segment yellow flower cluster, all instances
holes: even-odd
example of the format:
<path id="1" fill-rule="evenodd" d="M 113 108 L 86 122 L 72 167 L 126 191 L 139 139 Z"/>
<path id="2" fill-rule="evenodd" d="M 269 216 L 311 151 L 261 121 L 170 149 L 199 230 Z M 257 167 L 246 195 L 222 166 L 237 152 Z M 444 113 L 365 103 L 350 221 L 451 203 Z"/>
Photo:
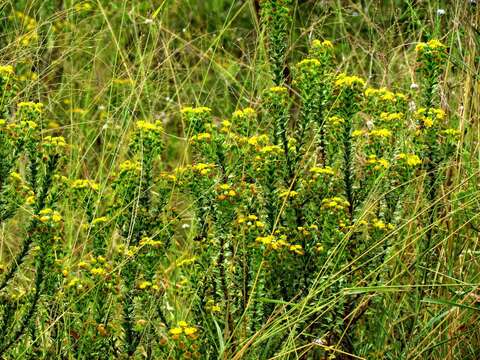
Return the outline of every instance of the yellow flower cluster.
<path id="1" fill-rule="evenodd" d="M 188 258 L 180 261 L 176 264 L 178 268 L 179 267 L 188 266 L 194 264 L 197 259 L 196 257 L 191 257 L 193 258 Z"/>
<path id="2" fill-rule="evenodd" d="M 196 339 L 198 336 L 198 330 L 197 328 L 193 326 L 189 326 L 185 321 L 179 321 L 177 325 L 179 326 L 173 328 L 169 330 L 170 336 L 171 334 L 172 339 L 176 340 L 179 339 L 182 334 L 186 336 L 191 339 Z"/>
<path id="3" fill-rule="evenodd" d="M 15 72 L 14 69 L 15 68 L 11 65 L 0 65 L 0 76 L 9 77 L 13 76 Z"/>
<path id="4" fill-rule="evenodd" d="M 433 39 L 427 42 L 428 43 L 422 42 L 418 43 L 415 48 L 416 52 L 421 53 L 428 51 L 438 51 L 445 50 L 446 46 L 441 42 L 437 39 Z"/>
<path id="5" fill-rule="evenodd" d="M 212 164 L 199 163 L 197 164 L 192 166 L 192 170 L 201 174 L 202 175 L 208 175 L 215 166 L 216 165 Z"/>
<path id="6" fill-rule="evenodd" d="M 225 200 L 229 198 L 232 198 L 237 196 L 237 192 L 231 188 L 231 185 L 227 184 L 220 184 L 217 190 L 219 194 L 217 199 L 222 201 Z"/>
<path id="7" fill-rule="evenodd" d="M 335 115 L 330 117 L 327 120 L 328 123 L 334 126 L 337 126 L 344 123 L 345 121 L 344 119 L 338 116 Z"/>
<path id="8" fill-rule="evenodd" d="M 276 250 L 287 249 L 292 252 L 299 255 L 303 255 L 304 253 L 302 246 L 297 244 L 291 244 L 286 240 L 286 236 L 283 235 L 277 238 L 274 234 L 262 237 L 262 236 L 256 238 L 256 242 L 261 244 L 265 246 L 271 250 Z"/>
<path id="9" fill-rule="evenodd" d="M 375 129 L 370 131 L 369 134 L 370 136 L 374 137 L 387 138 L 392 136 L 392 132 L 389 130 L 385 128 L 381 128 L 383 129 Z"/>
<path id="10" fill-rule="evenodd" d="M 394 229 L 394 225 L 389 223 L 386 224 L 383 220 L 379 219 L 373 219 L 371 223 L 374 228 L 381 230 L 392 230 Z"/>
<path id="11" fill-rule="evenodd" d="M 365 91 L 365 96 L 368 98 L 374 98 L 378 99 L 382 101 L 390 102 L 394 102 L 402 100 L 406 100 L 407 98 L 405 94 L 399 92 L 395 93 L 391 91 L 384 87 L 383 87 L 379 89 L 371 88 L 367 88 Z"/>
<path id="12" fill-rule="evenodd" d="M 28 101 L 30 102 L 20 102 L 17 104 L 17 108 L 20 110 L 21 109 L 25 109 L 36 112 L 40 113 L 43 111 L 44 105 L 43 103 L 39 102 L 32 102 Z"/>
<path id="13" fill-rule="evenodd" d="M 344 73 L 340 73 L 337 77 L 335 81 L 335 86 L 342 88 L 347 87 L 351 88 L 355 86 L 362 87 L 364 87 L 366 83 L 363 79 L 357 76 L 349 76 Z"/>
<path id="14" fill-rule="evenodd" d="M 142 246 L 149 246 L 155 248 L 160 248 L 163 244 L 162 242 L 158 240 L 154 240 L 148 237 L 144 237 L 140 240 L 139 245 Z"/>
<path id="15" fill-rule="evenodd" d="M 324 167 L 315 167 L 317 166 L 310 168 L 309 172 L 310 171 L 313 175 L 314 173 L 314 178 L 316 178 L 320 175 L 335 175 L 335 173 L 333 169 L 329 166 Z"/>
<path id="16" fill-rule="evenodd" d="M 389 168 L 390 164 L 389 164 L 388 160 L 387 160 L 383 158 L 377 158 L 377 156 L 373 154 L 371 155 L 369 155 L 367 160 L 366 163 L 370 165 L 375 165 L 374 168 L 376 170 L 385 169 Z"/>
<path id="17" fill-rule="evenodd" d="M 159 132 L 163 131 L 163 127 L 160 121 L 156 121 L 155 123 L 148 122 L 148 121 L 141 120 L 136 122 L 136 126 L 140 131 L 149 132 Z"/>
<path id="18" fill-rule="evenodd" d="M 395 121 L 400 120 L 403 118 L 404 114 L 401 112 L 396 112 L 390 113 L 386 112 L 382 112 L 380 115 L 380 119 L 386 121 Z"/>
<path id="19" fill-rule="evenodd" d="M 298 194 L 298 192 L 293 190 L 288 190 L 280 192 L 279 197 L 282 198 L 295 198 Z"/>
<path id="20" fill-rule="evenodd" d="M 337 210 L 341 210 L 345 209 L 350 205 L 348 201 L 339 197 L 334 197 L 332 198 L 324 198 L 322 201 L 322 206 L 325 208 Z"/>
<path id="21" fill-rule="evenodd" d="M 250 107 L 248 107 L 242 110 L 237 110 L 232 114 L 232 118 L 235 119 L 242 119 L 250 117 L 254 117 L 256 115 L 256 111 L 252 108 Z"/>
<path id="22" fill-rule="evenodd" d="M 211 140 L 212 136 L 210 133 L 206 132 L 207 133 L 200 133 L 191 137 L 190 142 L 192 143 L 196 142 L 200 142 L 204 141 L 207 142 Z"/>
<path id="23" fill-rule="evenodd" d="M 317 39 L 316 39 L 312 41 L 311 46 L 314 50 L 327 49 L 333 49 L 333 44 L 331 41 L 327 40 L 321 41 Z"/>
<path id="24" fill-rule="evenodd" d="M 43 223 L 58 223 L 62 221 L 62 217 L 58 211 L 53 210 L 50 208 L 45 208 L 40 211 L 38 217 L 39 221 Z"/>
<path id="25" fill-rule="evenodd" d="M 81 179 L 76 179 L 78 180 L 73 180 L 69 186 L 73 189 L 90 189 L 96 191 L 98 191 L 100 187 L 98 183 L 94 182 L 93 180 Z"/>
<path id="26" fill-rule="evenodd" d="M 288 90 L 286 87 L 282 86 L 274 86 L 269 88 L 269 91 L 273 93 L 286 94 Z"/>
<path id="27" fill-rule="evenodd" d="M 251 214 L 247 216 L 240 215 L 237 219 L 237 223 L 240 224 L 245 224 L 250 227 L 253 228 L 258 228 L 262 229 L 266 226 L 264 222 L 260 221 L 256 215 L 252 214 Z"/>
<path id="28" fill-rule="evenodd" d="M 433 108 L 428 110 L 424 108 L 419 108 L 415 113 L 415 115 L 420 122 L 427 128 L 431 127 L 435 124 L 436 120 L 441 120 L 445 119 L 446 115 L 445 111 L 439 108 Z"/>
<path id="29" fill-rule="evenodd" d="M 417 155 L 413 154 L 403 153 L 399 153 L 401 154 L 398 154 L 397 158 L 401 160 L 404 160 L 407 165 L 411 167 L 413 167 L 421 164 L 422 162 L 420 158 Z"/>
<path id="30" fill-rule="evenodd" d="M 211 114 L 212 111 L 211 108 L 207 107 L 185 107 L 181 109 L 181 113 L 187 115 L 206 115 Z"/>
<path id="31" fill-rule="evenodd" d="M 278 145 L 268 145 L 260 148 L 259 152 L 262 154 L 276 154 L 278 155 L 283 153 L 283 152 L 282 148 Z"/>
<path id="32" fill-rule="evenodd" d="M 321 65 L 319 60 L 312 58 L 308 58 L 301 60 L 297 65 L 298 68 L 302 69 L 306 69 L 317 68 Z"/>
<path id="33" fill-rule="evenodd" d="M 120 164 L 119 169 L 121 173 L 124 172 L 129 172 L 131 171 L 136 172 L 140 172 L 141 170 L 141 164 L 139 163 L 140 162 L 127 160 Z"/>
<path id="34" fill-rule="evenodd" d="M 58 148 L 63 148 L 67 146 L 67 144 L 64 138 L 65 137 L 60 136 L 56 137 L 48 136 L 46 136 L 43 141 L 43 146 L 47 147 Z"/>

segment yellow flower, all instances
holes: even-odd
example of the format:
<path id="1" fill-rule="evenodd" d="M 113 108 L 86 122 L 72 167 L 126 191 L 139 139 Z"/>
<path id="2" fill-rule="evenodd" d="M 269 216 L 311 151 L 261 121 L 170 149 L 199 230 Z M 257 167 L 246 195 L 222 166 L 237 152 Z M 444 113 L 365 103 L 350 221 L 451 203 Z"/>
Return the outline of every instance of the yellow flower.
<path id="1" fill-rule="evenodd" d="M 354 130 L 352 133 L 352 137 L 357 137 L 361 136 L 366 132 L 363 130 Z"/>
<path id="2" fill-rule="evenodd" d="M 297 65 L 297 67 L 318 67 L 322 64 L 319 63 L 321 62 L 316 59 L 307 58 L 300 61 Z"/>
<path id="3" fill-rule="evenodd" d="M 42 112 L 44 107 L 44 104 L 39 102 L 40 103 L 30 102 L 21 102 L 17 104 L 17 108 L 20 109 L 29 109 L 38 112 Z"/>
<path id="4" fill-rule="evenodd" d="M 179 326 L 183 328 L 188 327 L 188 323 L 184 321 L 179 321 L 178 323 L 178 327 Z"/>
<path id="5" fill-rule="evenodd" d="M 70 185 L 72 189 L 91 189 L 95 191 L 98 191 L 100 187 L 101 186 L 97 183 L 91 180 L 81 179 L 76 179 L 78 180 L 73 180 Z"/>
<path id="6" fill-rule="evenodd" d="M 328 118 L 327 121 L 328 122 L 335 126 L 339 125 L 345 122 L 346 121 L 342 118 L 338 116 L 335 115 Z"/>
<path id="7" fill-rule="evenodd" d="M 47 136 L 44 138 L 43 145 L 47 147 L 52 147 L 63 148 L 67 146 L 67 144 L 64 138 L 64 137 L 61 136 L 57 137 Z"/>
<path id="8" fill-rule="evenodd" d="M 8 77 L 13 76 L 14 74 L 14 67 L 11 65 L 0 65 L 0 75 L 2 75 Z"/>
<path id="9" fill-rule="evenodd" d="M 310 172 L 316 174 L 322 174 L 333 175 L 335 174 L 332 168 L 328 166 L 324 167 L 326 168 L 316 167 L 314 167 L 310 168 Z"/>
<path id="10" fill-rule="evenodd" d="M 197 333 L 198 329 L 194 327 L 187 327 L 184 329 L 184 333 L 188 336 L 195 335 L 193 334 Z"/>
<path id="11" fill-rule="evenodd" d="M 185 107 L 181 109 L 181 113 L 187 115 L 201 115 L 210 114 L 212 110 L 210 108 L 206 107 Z"/>
<path id="12" fill-rule="evenodd" d="M 177 327 L 170 329 L 169 333 L 172 335 L 179 335 L 183 333 L 183 329 L 180 327 Z"/>
<path id="13" fill-rule="evenodd" d="M 428 42 L 427 44 L 430 49 L 434 50 L 439 49 L 443 49 L 447 47 L 437 39 L 433 39 L 429 41 Z"/>
<path id="14" fill-rule="evenodd" d="M 342 73 L 337 76 L 335 83 L 335 86 L 340 87 L 349 87 L 358 86 L 362 87 L 365 86 L 365 81 L 361 78 L 357 76 L 349 76 L 344 73 Z"/>
<path id="15" fill-rule="evenodd" d="M 191 141 L 207 141 L 211 139 L 211 137 L 212 137 L 210 133 L 199 133 L 199 134 L 192 136 Z"/>
<path id="16" fill-rule="evenodd" d="M 397 157 L 398 159 L 402 159 L 405 160 L 406 164 L 411 167 L 416 166 L 422 163 L 421 159 L 416 155 L 414 154 L 410 154 L 400 153 Z"/>
<path id="17" fill-rule="evenodd" d="M 290 245 L 289 250 L 299 255 L 304 255 L 304 251 L 303 250 L 302 245 Z"/>
<path id="18" fill-rule="evenodd" d="M 383 112 L 380 114 L 380 118 L 383 120 L 390 121 L 400 120 L 403 118 L 404 114 L 400 112 L 396 112 L 392 113 Z"/>
<path id="19" fill-rule="evenodd" d="M 105 274 L 106 272 L 104 268 L 99 267 L 97 268 L 92 268 L 90 271 L 90 272 L 92 275 L 96 275 L 100 276 Z"/>
<path id="20" fill-rule="evenodd" d="M 377 129 L 370 131 L 369 135 L 371 136 L 385 138 L 392 136 L 392 132 L 389 130 L 384 128 L 382 129 Z"/>
<path id="21" fill-rule="evenodd" d="M 382 220 L 378 219 L 374 219 L 372 223 L 373 227 L 374 227 L 381 230 L 385 229 L 386 227 L 385 223 Z"/>
<path id="22" fill-rule="evenodd" d="M 279 194 L 279 197 L 284 197 L 293 198 L 297 196 L 298 194 L 298 192 L 293 190 L 286 190 L 288 191 L 284 191 Z"/>
<path id="23" fill-rule="evenodd" d="M 270 88 L 269 91 L 275 93 L 286 93 L 288 89 L 286 87 L 282 86 L 274 86 Z"/>
<path id="24" fill-rule="evenodd" d="M 141 170 L 141 166 L 139 162 L 127 160 L 121 164 L 119 165 L 120 172 L 124 172 L 131 171 L 140 172 Z"/>
<path id="25" fill-rule="evenodd" d="M 423 52 L 423 51 L 427 46 L 427 44 L 423 42 L 421 42 L 416 45 L 415 50 L 417 52 Z"/>
<path id="26" fill-rule="evenodd" d="M 136 122 L 136 127 L 141 130 L 144 131 L 154 131 L 161 130 L 156 126 L 159 124 L 155 123 L 151 123 L 146 121 L 141 120 Z"/>
<path id="27" fill-rule="evenodd" d="M 153 284 L 149 281 L 144 281 L 140 283 L 138 287 L 139 287 L 139 289 L 143 290 L 151 286 Z"/>

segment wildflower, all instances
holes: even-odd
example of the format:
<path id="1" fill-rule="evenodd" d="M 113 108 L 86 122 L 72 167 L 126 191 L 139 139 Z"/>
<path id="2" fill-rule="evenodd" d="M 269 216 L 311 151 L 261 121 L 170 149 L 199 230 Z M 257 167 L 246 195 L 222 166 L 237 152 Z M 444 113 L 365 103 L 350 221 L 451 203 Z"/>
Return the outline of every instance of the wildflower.
<path id="1" fill-rule="evenodd" d="M 327 119 L 327 122 L 333 125 L 334 126 L 336 126 L 344 123 L 345 121 L 344 119 L 338 116 L 332 116 Z"/>
<path id="2" fill-rule="evenodd" d="M 132 171 L 139 172 L 141 171 L 141 165 L 139 162 L 127 160 L 126 161 L 121 164 L 120 164 L 119 168 L 121 173 L 124 172 Z"/>
<path id="3" fill-rule="evenodd" d="M 352 137 L 359 137 L 363 135 L 364 135 L 365 131 L 363 130 L 356 130 L 352 131 Z"/>
<path id="4" fill-rule="evenodd" d="M 96 267 L 98 268 L 92 268 L 90 271 L 91 274 L 93 275 L 100 276 L 105 274 L 106 273 L 105 269 L 101 267 Z"/>
<path id="5" fill-rule="evenodd" d="M 293 190 L 286 190 L 288 191 L 284 191 L 279 194 L 279 197 L 283 198 L 284 197 L 289 198 L 293 198 L 297 196 L 298 194 L 298 192 Z"/>
<path id="6" fill-rule="evenodd" d="M 392 132 L 389 130 L 384 128 L 382 129 L 378 129 L 370 131 L 369 135 L 374 137 L 387 138 L 391 136 L 392 136 Z"/>
<path id="7" fill-rule="evenodd" d="M 406 164 L 411 167 L 417 166 L 418 165 L 422 163 L 421 159 L 416 155 L 414 154 L 409 154 L 401 153 L 396 157 L 399 159 L 405 160 Z"/>
<path id="8" fill-rule="evenodd" d="M 252 117 L 256 115 L 256 111 L 252 108 L 250 107 L 248 107 L 242 110 L 237 110 L 232 114 L 232 118 L 237 118 L 237 119 L 241 118 Z"/>
<path id="9" fill-rule="evenodd" d="M 287 93 L 287 88 L 283 86 L 274 86 L 269 88 L 269 91 L 273 93 Z"/>
<path id="10" fill-rule="evenodd" d="M 383 112 L 380 114 L 380 118 L 383 120 L 388 121 L 392 121 L 401 120 L 404 115 L 402 112 L 397 112 L 391 113 Z"/>
<path id="11" fill-rule="evenodd" d="M 43 145 L 44 147 L 51 148 L 63 148 L 67 146 L 67 144 L 64 138 L 65 137 L 59 136 L 57 137 L 47 136 L 44 138 Z"/>
<path id="12" fill-rule="evenodd" d="M 385 229 L 386 227 L 385 223 L 382 220 L 378 219 L 374 219 L 372 222 L 373 227 L 378 229 L 381 230 Z"/>
<path id="13" fill-rule="evenodd" d="M 310 168 L 310 172 L 316 174 L 320 174 L 333 175 L 335 174 L 333 170 L 330 166 L 326 166 L 325 168 L 318 167 L 314 167 Z"/>
<path id="14" fill-rule="evenodd" d="M 72 189 L 90 189 L 96 191 L 98 191 L 100 187 L 101 186 L 97 183 L 91 180 L 79 179 L 72 181 L 70 186 L 71 186 Z"/>
<path id="15" fill-rule="evenodd" d="M 176 327 L 171 329 L 170 329 L 169 333 L 174 337 L 178 338 L 179 335 L 183 333 L 183 329 L 180 327 Z"/>
<path id="16" fill-rule="evenodd" d="M 191 336 L 197 333 L 198 329 L 194 327 L 186 327 L 184 330 L 185 335 L 190 336 Z"/>
<path id="17" fill-rule="evenodd" d="M 161 126 L 159 122 L 153 123 L 152 123 L 145 121 L 141 120 L 136 122 L 136 126 L 139 130 L 148 132 L 149 131 L 157 131 L 162 130 Z"/>
<path id="18" fill-rule="evenodd" d="M 181 109 L 181 113 L 184 114 L 189 115 L 202 114 L 210 114 L 212 110 L 210 108 L 206 107 L 185 107 Z"/>
<path id="19" fill-rule="evenodd" d="M 140 283 L 138 287 L 139 289 L 143 290 L 147 288 L 152 286 L 152 283 L 149 281 L 144 281 Z"/>
<path id="20" fill-rule="evenodd" d="M 299 255 L 304 255 L 304 252 L 302 246 L 303 245 L 290 245 L 289 249 L 290 251 L 295 253 Z"/>
<path id="21" fill-rule="evenodd" d="M 212 137 L 210 133 L 199 133 L 199 134 L 192 136 L 190 141 L 192 142 L 199 141 L 209 141 Z"/>
<path id="22" fill-rule="evenodd" d="M 335 86 L 340 87 L 347 87 L 351 88 L 355 86 L 357 86 L 361 87 L 365 86 L 365 82 L 362 78 L 355 76 L 349 76 L 344 73 L 342 73 L 337 76 L 335 83 Z"/>
<path id="23" fill-rule="evenodd" d="M 0 74 L 1 76 L 10 77 L 14 75 L 14 67 L 11 65 L 0 65 Z"/>
<path id="24" fill-rule="evenodd" d="M 39 103 L 31 102 L 21 102 L 17 104 L 17 108 L 20 109 L 18 110 L 25 109 L 40 113 L 43 111 L 44 105 L 43 103 L 37 102 Z"/>
<path id="25" fill-rule="evenodd" d="M 316 39 L 312 41 L 311 47 L 315 49 L 315 50 L 320 49 L 333 49 L 333 44 L 332 42 L 328 40 L 324 40 L 323 42 L 317 39 Z"/>
<path id="26" fill-rule="evenodd" d="M 178 323 L 178 327 L 179 326 L 183 328 L 188 327 L 188 326 L 187 322 L 183 321 L 179 321 Z"/>

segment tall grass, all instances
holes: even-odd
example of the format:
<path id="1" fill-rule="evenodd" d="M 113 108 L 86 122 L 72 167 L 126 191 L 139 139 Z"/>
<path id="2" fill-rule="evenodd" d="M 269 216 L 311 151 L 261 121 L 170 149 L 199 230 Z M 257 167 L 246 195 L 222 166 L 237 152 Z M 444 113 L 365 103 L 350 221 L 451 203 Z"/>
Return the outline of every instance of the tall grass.
<path id="1" fill-rule="evenodd" d="M 7 359 L 103 359 L 126 358 L 171 359 L 479 359 L 480 341 L 477 323 L 480 307 L 478 221 L 479 8 L 474 1 L 296 1 L 284 0 L 238 1 L 6 1 L 0 4 L 0 214 L 1 263 L 0 286 L 0 356 Z"/>

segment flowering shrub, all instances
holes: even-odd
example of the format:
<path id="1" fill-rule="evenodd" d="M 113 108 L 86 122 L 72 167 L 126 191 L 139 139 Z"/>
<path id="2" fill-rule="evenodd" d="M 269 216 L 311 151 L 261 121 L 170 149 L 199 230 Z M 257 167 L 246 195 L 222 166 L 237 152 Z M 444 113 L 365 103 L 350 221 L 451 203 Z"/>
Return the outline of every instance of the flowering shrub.
<path id="1" fill-rule="evenodd" d="M 460 316 L 476 318 L 477 301 L 467 301 L 466 292 L 474 296 L 475 265 L 470 269 L 444 265 L 439 258 L 450 264 L 466 262 L 462 242 L 477 232 L 474 223 L 477 202 L 471 175 L 459 172 L 460 163 L 476 164 L 460 143 L 463 133 L 453 112 L 442 100 L 441 86 L 451 65 L 448 48 L 439 38 L 415 44 L 405 52 L 416 60 L 417 89 L 377 87 L 374 82 L 357 74 L 339 58 L 343 50 L 339 41 L 310 39 L 301 60 L 292 49 L 290 29 L 295 21 L 295 2 L 287 0 L 261 0 L 258 9 L 267 72 L 245 108 L 241 100 L 232 111 L 199 101 L 158 114 L 130 101 L 145 80 L 121 73 L 110 79 L 108 105 L 97 109 L 68 98 L 56 106 L 28 92 L 28 79 L 19 65 L 0 65 L 0 226 L 16 244 L 1 251 L 0 278 L 0 358 L 142 359 L 409 358 L 412 354 L 436 358 L 446 354 L 440 349 L 454 331 L 443 322 L 453 310 L 442 310 L 441 304 L 468 311 Z M 48 39 L 35 18 L 16 10 L 7 20 L 21 26 L 19 42 L 26 48 Z M 81 133 L 70 129 L 65 117 L 82 125 L 98 121 L 102 127 L 89 147 L 74 138 Z M 77 2 L 64 19 L 86 16 L 95 10 L 94 2 Z M 431 349 L 419 350 L 428 334 L 439 335 Z M 476 331 L 470 319 L 454 330 Z M 452 281 L 470 290 L 444 290 Z M 61 32 L 59 24 L 52 31 Z"/>

